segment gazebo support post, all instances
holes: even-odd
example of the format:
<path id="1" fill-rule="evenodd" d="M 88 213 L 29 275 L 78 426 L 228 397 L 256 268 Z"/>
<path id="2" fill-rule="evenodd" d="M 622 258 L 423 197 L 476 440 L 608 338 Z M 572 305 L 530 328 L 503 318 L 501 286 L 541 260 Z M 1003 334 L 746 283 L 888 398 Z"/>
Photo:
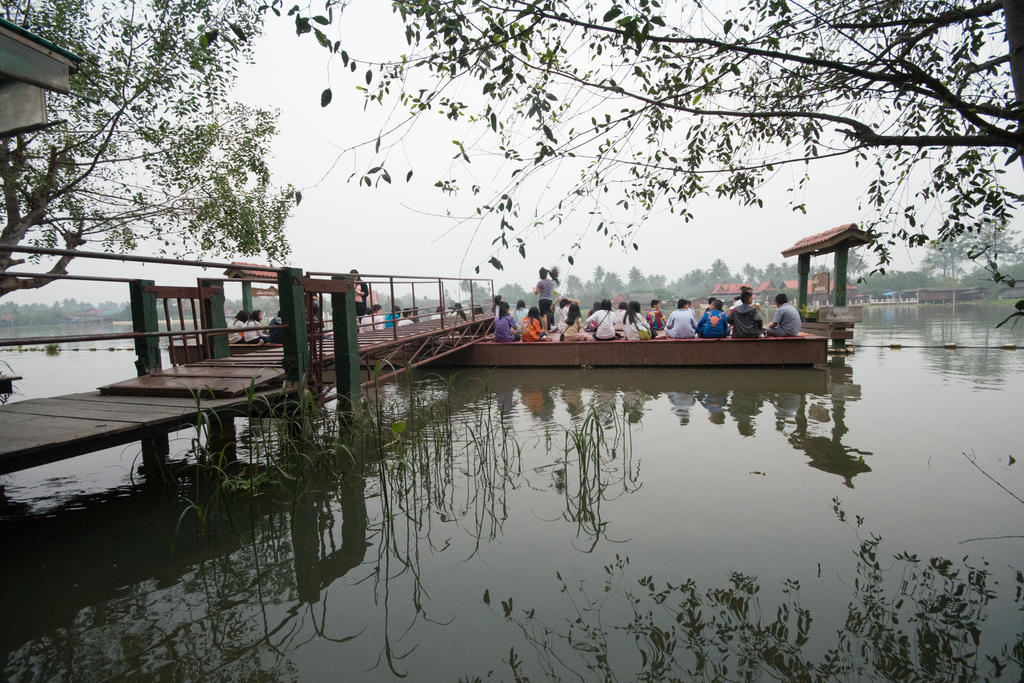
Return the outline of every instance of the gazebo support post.
<path id="1" fill-rule="evenodd" d="M 801 311 L 806 310 L 808 299 L 808 283 L 810 268 L 810 254 L 799 254 L 798 259 L 798 307 Z"/>
<path id="2" fill-rule="evenodd" d="M 835 293 L 834 300 L 834 306 L 839 307 L 843 307 L 847 305 L 847 278 L 848 256 L 849 249 L 845 246 L 841 246 L 835 251 L 834 264 L 834 271 L 835 282 L 834 289 Z M 844 339 L 833 339 L 832 344 L 833 348 L 840 349 L 845 349 L 846 344 Z"/>

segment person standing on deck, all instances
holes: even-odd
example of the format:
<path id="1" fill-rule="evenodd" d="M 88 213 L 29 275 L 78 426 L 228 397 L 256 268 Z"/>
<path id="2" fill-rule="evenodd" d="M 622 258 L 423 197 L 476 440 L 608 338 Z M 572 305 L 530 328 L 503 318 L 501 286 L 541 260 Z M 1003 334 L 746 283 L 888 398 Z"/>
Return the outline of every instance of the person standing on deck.
<path id="1" fill-rule="evenodd" d="M 769 324 L 766 330 L 766 335 L 774 337 L 790 337 L 799 335 L 801 327 L 801 323 L 799 315 L 795 307 L 788 303 L 788 298 L 785 294 L 781 293 L 776 296 L 775 300 L 777 308 L 773 321 Z"/>
<path id="2" fill-rule="evenodd" d="M 349 272 L 354 276 L 352 280 L 354 288 L 354 293 L 356 313 L 357 319 L 366 315 L 367 311 L 367 306 L 370 299 L 369 285 L 360 280 L 358 271 L 353 269 Z"/>
<path id="3" fill-rule="evenodd" d="M 540 278 L 533 291 L 538 297 L 538 308 L 542 318 L 546 318 L 546 330 L 552 330 L 554 326 L 553 304 L 554 298 L 554 286 L 559 283 L 558 278 L 558 268 L 556 267 L 549 269 L 543 267 L 538 270 Z"/>

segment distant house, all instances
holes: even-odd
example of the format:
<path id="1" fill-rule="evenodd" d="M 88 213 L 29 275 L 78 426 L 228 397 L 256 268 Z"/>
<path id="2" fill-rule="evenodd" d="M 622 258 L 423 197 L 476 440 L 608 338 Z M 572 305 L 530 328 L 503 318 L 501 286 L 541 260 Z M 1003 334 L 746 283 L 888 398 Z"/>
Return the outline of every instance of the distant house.
<path id="1" fill-rule="evenodd" d="M 1024 287 L 1006 287 L 998 292 L 997 297 L 1001 299 L 1020 299 L 1024 298 Z"/>
<path id="2" fill-rule="evenodd" d="M 829 304 L 835 302 L 835 289 L 833 285 L 832 291 L 827 295 L 823 293 L 807 294 L 808 305 L 820 306 Z M 846 286 L 847 302 L 852 304 L 860 295 L 858 289 L 854 286 Z"/>
<path id="3" fill-rule="evenodd" d="M 644 307 L 649 306 L 650 302 L 655 299 L 661 300 L 662 299 L 652 292 L 632 292 L 628 294 L 628 301 L 637 301 Z"/>
<path id="4" fill-rule="evenodd" d="M 984 288 L 976 288 L 961 289 L 949 288 L 923 288 L 917 290 L 918 303 L 951 303 L 958 302 L 977 301 L 983 299 L 985 294 Z"/>
<path id="5" fill-rule="evenodd" d="M 619 293 L 612 299 L 612 309 L 615 310 L 617 309 L 620 303 L 624 302 L 628 303 L 629 300 L 625 294 Z"/>

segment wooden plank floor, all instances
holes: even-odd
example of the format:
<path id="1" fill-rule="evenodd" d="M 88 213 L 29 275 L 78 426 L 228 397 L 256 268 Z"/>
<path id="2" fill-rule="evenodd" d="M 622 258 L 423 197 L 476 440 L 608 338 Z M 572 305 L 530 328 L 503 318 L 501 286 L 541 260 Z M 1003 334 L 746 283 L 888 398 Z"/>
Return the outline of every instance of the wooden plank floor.
<path id="1" fill-rule="evenodd" d="M 34 399 L 6 404 L 0 407 L 0 474 L 7 473 L 134 441 L 149 435 L 165 432 L 196 423 L 201 413 L 242 413 L 247 405 L 247 397 L 203 400 L 200 408 L 192 398 L 151 396 L 104 396 L 97 391 L 43 399 Z M 278 389 L 258 393 L 259 400 L 275 400 L 281 396 Z"/>

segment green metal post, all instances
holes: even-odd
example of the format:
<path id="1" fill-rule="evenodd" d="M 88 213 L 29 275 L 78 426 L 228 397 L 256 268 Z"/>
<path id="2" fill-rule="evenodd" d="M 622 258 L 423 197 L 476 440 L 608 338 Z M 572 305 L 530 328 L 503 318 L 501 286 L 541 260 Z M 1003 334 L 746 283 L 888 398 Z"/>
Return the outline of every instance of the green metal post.
<path id="1" fill-rule="evenodd" d="M 834 305 L 838 307 L 847 305 L 847 285 L 848 247 L 842 246 L 835 253 L 834 261 L 835 281 L 834 289 L 835 293 L 834 300 Z M 845 349 L 847 343 L 842 339 L 833 339 L 832 344 L 833 348 L 840 349 Z"/>
<path id="2" fill-rule="evenodd" d="M 798 259 L 798 308 L 802 310 L 807 306 L 808 283 L 810 267 L 810 254 L 799 254 Z"/>
<path id="3" fill-rule="evenodd" d="M 336 386 L 339 403 L 339 407 L 342 411 L 355 412 L 360 403 L 360 381 L 361 377 L 358 338 L 358 322 L 356 318 L 355 297 L 355 289 L 351 285 L 345 293 L 331 293 L 331 303 L 333 311 L 333 322 Z M 331 279 L 340 279 L 352 281 L 351 277 L 337 276 Z"/>
<path id="4" fill-rule="evenodd" d="M 214 293 L 208 298 L 204 298 L 202 302 L 204 319 L 208 322 L 210 328 L 223 328 L 227 327 L 225 312 L 225 299 L 221 282 L 216 281 L 199 279 L 200 288 L 214 288 L 221 289 L 220 293 Z M 212 358 L 227 358 L 230 354 L 228 336 L 223 334 L 209 336 L 209 347 Z"/>
<path id="5" fill-rule="evenodd" d="M 283 331 L 283 366 L 286 381 L 293 387 L 300 390 L 304 389 L 307 372 L 310 368 L 310 361 L 306 320 L 306 312 L 303 288 L 299 281 L 302 276 L 302 270 L 295 268 L 284 268 L 278 272 L 278 287 L 282 322 L 289 327 Z"/>
<path id="6" fill-rule="evenodd" d="M 132 315 L 133 331 L 137 333 L 148 333 L 159 332 L 156 294 L 152 292 L 145 292 L 143 288 L 155 286 L 155 282 L 151 280 L 134 280 L 129 283 L 130 297 L 130 307 Z M 151 371 L 161 369 L 161 361 L 159 343 L 159 337 L 137 337 L 134 341 L 137 358 L 135 362 L 138 376 L 148 375 Z"/>
<path id="7" fill-rule="evenodd" d="M 242 309 L 248 312 L 252 312 L 253 308 L 252 283 L 246 281 L 241 283 L 242 287 Z"/>

